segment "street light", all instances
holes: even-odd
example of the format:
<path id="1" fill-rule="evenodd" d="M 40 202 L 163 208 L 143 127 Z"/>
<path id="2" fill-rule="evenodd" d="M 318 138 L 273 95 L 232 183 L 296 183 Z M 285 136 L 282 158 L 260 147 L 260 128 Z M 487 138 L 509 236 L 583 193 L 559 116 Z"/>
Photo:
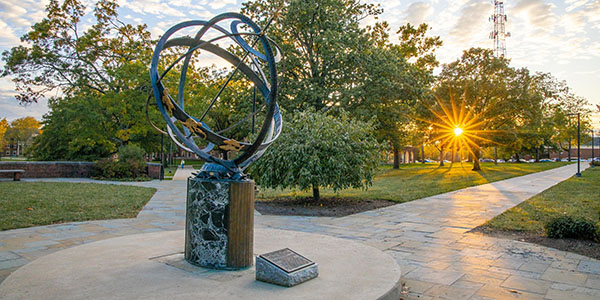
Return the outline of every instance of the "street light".
<path id="1" fill-rule="evenodd" d="M 577 152 L 577 158 L 578 156 L 577 165 L 577 171 L 576 175 L 577 177 L 581 177 L 580 168 L 580 113 L 570 113 L 572 114 L 568 114 L 568 116 L 575 115 L 577 115 L 578 124 L 577 131 L 577 145 L 578 143 Z"/>
<path id="2" fill-rule="evenodd" d="M 591 147 L 592 152 L 591 157 L 591 166 L 594 167 L 594 157 L 595 159 L 594 150 L 594 128 L 590 129 L 591 133 L 591 143 L 592 149 Z"/>

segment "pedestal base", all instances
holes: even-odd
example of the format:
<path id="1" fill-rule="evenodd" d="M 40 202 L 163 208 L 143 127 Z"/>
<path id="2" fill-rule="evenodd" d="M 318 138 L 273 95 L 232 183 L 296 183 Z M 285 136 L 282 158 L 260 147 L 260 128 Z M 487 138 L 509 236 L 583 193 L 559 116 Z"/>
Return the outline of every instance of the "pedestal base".
<path id="1" fill-rule="evenodd" d="M 253 262 L 253 231 L 254 201 L 254 182 L 250 180 L 239 181 L 223 180 L 214 180 L 190 177 L 188 181 L 188 189 L 186 209 L 186 226 L 185 259 L 194 265 L 218 269 L 239 269 L 251 266 Z"/>
<path id="2" fill-rule="evenodd" d="M 262 254 L 288 247 L 319 263 L 319 276 L 302 284 L 289 288 L 256 281 L 254 267 L 238 271 L 224 271 L 195 267 L 184 261 L 183 254 L 184 231 L 159 232 L 121 237 L 92 243 L 60 251 L 37 259 L 14 272 L 0 284 L 0 299 L 6 300 L 23 299 L 59 299 L 63 300 L 84 299 L 209 299 L 213 300 L 226 299 L 264 300 L 275 299 L 342 299 L 347 300 L 400 299 L 400 268 L 392 257 L 372 247 L 352 241 L 320 235 L 288 231 L 255 229 L 255 253 Z"/>

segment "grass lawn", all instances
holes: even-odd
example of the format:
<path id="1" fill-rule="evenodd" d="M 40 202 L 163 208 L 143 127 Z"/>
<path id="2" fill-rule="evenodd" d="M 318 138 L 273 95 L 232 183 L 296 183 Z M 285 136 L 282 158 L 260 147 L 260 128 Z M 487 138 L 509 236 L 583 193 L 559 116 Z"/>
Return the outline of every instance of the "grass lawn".
<path id="1" fill-rule="evenodd" d="M 553 162 L 551 163 L 501 163 L 496 166 L 492 163 L 481 163 L 482 171 L 477 172 L 471 171 L 473 163 L 461 163 L 447 164 L 443 167 L 439 167 L 438 164 L 417 164 L 401 165 L 400 169 L 394 170 L 389 166 L 383 167 L 370 188 L 368 190 L 352 189 L 340 191 L 336 194 L 330 189 L 321 189 L 321 197 L 337 197 L 380 200 L 388 200 L 398 202 L 405 202 L 472 186 L 478 185 L 536 172 L 542 171 L 566 165 L 568 162 Z M 300 191 L 289 189 L 284 190 L 276 189 L 261 189 L 258 198 L 266 200 L 281 197 L 297 196 L 308 197 L 313 195 L 308 191 Z"/>
<path id="2" fill-rule="evenodd" d="M 600 167 L 589 168 L 582 173 L 582 177 L 573 177 L 558 184 L 497 216 L 489 221 L 484 226 L 489 228 L 498 230 L 517 231 L 530 231 L 540 233 L 544 231 L 544 225 L 553 218 L 562 215 L 567 215 L 586 218 L 597 223 L 600 219 Z"/>
<path id="3" fill-rule="evenodd" d="M 0 230 L 4 230 L 59 223 L 79 221 L 124 218 L 134 218 L 154 194 L 157 189 L 151 188 L 106 184 L 51 182 L 0 182 Z"/>
<path id="4" fill-rule="evenodd" d="M 172 180 L 173 177 L 178 167 L 173 166 L 171 167 L 164 168 L 164 180 Z"/>

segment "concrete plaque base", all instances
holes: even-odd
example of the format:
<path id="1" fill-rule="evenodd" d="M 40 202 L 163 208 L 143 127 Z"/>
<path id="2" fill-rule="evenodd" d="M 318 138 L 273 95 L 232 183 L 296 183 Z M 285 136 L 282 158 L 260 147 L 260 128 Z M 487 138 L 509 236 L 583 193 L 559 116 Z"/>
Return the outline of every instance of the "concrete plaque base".
<path id="1" fill-rule="evenodd" d="M 261 255 L 256 257 L 256 279 L 260 281 L 266 282 L 288 287 L 294 286 L 314 278 L 318 277 L 318 265 L 310 260 L 308 264 L 302 262 L 302 266 L 288 270 L 267 257 L 266 255 Z M 281 252 L 286 250 L 292 254 L 290 255 L 296 255 L 305 260 L 307 259 L 288 249 L 283 249 L 275 252 Z"/>
<path id="2" fill-rule="evenodd" d="M 255 280 L 255 267 L 234 271 L 227 271 L 195 267 L 183 259 L 184 231 L 168 231 L 126 236 L 90 243 L 60 251 L 44 256 L 16 270 L 0 284 L 0 300 L 34 299 L 39 300 L 121 300 L 144 299 L 197 300 L 201 299 L 222 300 L 240 299 L 249 300 L 328 300 L 333 299 L 356 300 L 398 300 L 401 296 L 400 268 L 391 256 L 372 247 L 349 240 L 309 233 L 263 229 L 255 229 L 255 253 L 268 253 L 287 246 L 319 263 L 319 277 L 290 288 L 266 283 Z"/>

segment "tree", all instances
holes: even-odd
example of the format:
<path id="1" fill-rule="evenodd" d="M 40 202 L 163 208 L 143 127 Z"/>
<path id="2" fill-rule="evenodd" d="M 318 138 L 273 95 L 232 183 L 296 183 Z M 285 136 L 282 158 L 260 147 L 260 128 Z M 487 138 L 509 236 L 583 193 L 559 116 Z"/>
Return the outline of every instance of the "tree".
<path id="1" fill-rule="evenodd" d="M 369 36 L 365 30 L 360 27 L 360 21 L 370 16 L 376 16 L 382 12 L 378 7 L 371 4 L 363 4 L 357 0 L 258 0 L 245 2 L 241 11 L 253 19 L 260 20 L 264 24 L 273 16 L 275 20 L 268 29 L 269 34 L 281 48 L 285 54 L 285 59 L 281 65 L 279 74 L 281 81 L 279 88 L 279 101 L 283 107 L 289 111 L 310 108 L 321 109 L 342 103 L 353 87 L 357 67 L 364 56 L 360 52 L 368 42 Z"/>
<path id="2" fill-rule="evenodd" d="M 397 138 L 392 144 L 394 156 L 393 168 L 399 168 L 399 149 L 401 145 L 423 145 L 426 138 L 430 136 L 429 122 L 424 122 L 418 117 L 421 110 L 423 110 L 422 102 L 431 99 L 430 90 L 434 82 L 433 69 L 439 65 L 434 52 L 443 44 L 439 36 L 427 36 L 427 31 L 431 29 L 425 22 L 416 27 L 408 23 L 398 28 L 397 32 L 399 41 L 397 45 L 392 46 L 400 56 L 410 64 L 412 70 L 409 83 L 414 88 L 411 90 L 405 90 L 405 93 L 396 95 L 405 99 L 410 99 L 417 103 L 410 103 L 410 108 L 404 108 L 405 115 L 404 120 L 394 131 Z M 428 132 L 428 136 L 425 136 L 424 132 Z M 443 145 L 440 152 L 443 153 Z M 442 165 L 444 160 L 440 160 Z"/>
<path id="3" fill-rule="evenodd" d="M 440 66 L 434 53 L 443 43 L 439 36 L 427 36 L 427 31 L 431 29 L 425 22 L 416 27 L 408 23 L 399 28 L 397 32 L 399 41 L 399 47 L 402 57 L 410 61 L 417 67 L 423 70 L 429 71 L 430 74 L 436 66 Z"/>
<path id="4" fill-rule="evenodd" d="M 460 127 L 469 126 L 460 140 L 468 150 L 474 158 L 474 170 L 479 170 L 480 147 L 511 143 L 523 136 L 518 134 L 528 132 L 522 128 L 530 128 L 539 118 L 542 97 L 532 88 L 534 80 L 527 69 L 515 69 L 509 66 L 509 61 L 503 57 L 494 57 L 492 49 L 472 48 L 465 51 L 460 59 L 444 66 L 435 91 L 438 104 L 444 112 L 437 110 L 450 119 L 449 127 Z M 521 143 L 529 139 L 519 139 Z"/>
<path id="5" fill-rule="evenodd" d="M 12 121 L 8 127 L 4 136 L 5 142 L 9 141 L 17 146 L 17 155 L 22 155 L 34 136 L 40 133 L 40 129 L 41 125 L 39 121 L 32 117 L 24 117 Z"/>
<path id="6" fill-rule="evenodd" d="M 263 158 L 255 163 L 251 168 L 251 174 L 256 177 L 259 184 L 264 187 L 297 188 L 304 190 L 312 188 L 314 201 L 319 201 L 320 197 L 319 189 L 324 187 L 331 188 L 336 191 L 348 188 L 365 188 L 370 186 L 380 161 L 380 147 L 373 134 L 373 124 L 352 120 L 347 113 L 343 113 L 338 117 L 326 113 L 310 110 L 294 114 L 286 124 L 278 140 L 268 149 Z"/>
<path id="7" fill-rule="evenodd" d="M 1 157 L 3 153 L 4 143 L 5 145 L 4 137 L 6 132 L 9 125 L 8 120 L 7 122 L 6 118 L 4 118 L 0 120 L 0 157 Z"/>
<path id="8" fill-rule="evenodd" d="M 62 3 L 51 0 L 46 9 L 47 17 L 35 24 L 21 40 L 28 45 L 15 47 L 3 53 L 4 67 L 1 76 L 11 76 L 17 87 L 19 94 L 17 98 L 21 103 L 34 102 L 50 91 L 58 90 L 60 95 L 49 100 L 50 111 L 44 118 L 45 130 L 35 144 L 34 155 L 42 159 L 96 159 L 116 152 L 118 148 L 131 142 L 141 145 L 147 152 L 157 148 L 159 138 L 147 123 L 144 114 L 144 103 L 149 90 L 147 70 L 151 55 L 150 35 L 145 25 L 133 26 L 119 21 L 117 13 L 118 4 L 113 0 L 103 0 L 96 3 L 94 8 L 95 24 L 85 31 L 81 23 L 86 10 L 79 0 L 67 0 Z M 161 119 L 156 112 L 152 117 L 155 121 Z"/>

